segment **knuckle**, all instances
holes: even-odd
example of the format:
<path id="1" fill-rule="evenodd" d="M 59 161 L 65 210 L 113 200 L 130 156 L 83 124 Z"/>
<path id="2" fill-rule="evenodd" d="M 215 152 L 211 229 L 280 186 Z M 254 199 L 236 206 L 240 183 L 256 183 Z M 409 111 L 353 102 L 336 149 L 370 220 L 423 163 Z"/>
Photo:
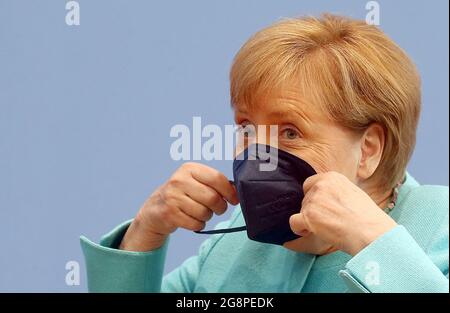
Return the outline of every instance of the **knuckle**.
<path id="1" fill-rule="evenodd" d="M 216 193 L 212 193 L 208 196 L 208 200 L 209 204 L 213 205 L 218 204 L 221 199 L 222 201 L 222 198 Z"/>
<path id="2" fill-rule="evenodd" d="M 170 193 L 168 197 L 166 197 L 164 203 L 165 201 L 166 209 L 167 209 L 171 211 L 172 210 L 177 207 L 178 203 L 178 199 L 177 201 L 176 196 L 174 193 Z"/>
<path id="3" fill-rule="evenodd" d="M 301 212 L 303 215 L 305 219 L 310 219 L 314 218 L 314 210 L 311 210 L 309 206 L 305 206 L 302 210 Z"/>
<path id="4" fill-rule="evenodd" d="M 304 197 L 302 200 L 301 206 L 301 210 L 303 211 L 307 204 L 308 205 L 310 201 L 310 196 L 306 196 L 308 197 Z"/>
<path id="5" fill-rule="evenodd" d="M 166 185 L 161 192 L 161 196 L 163 201 L 167 204 L 167 202 L 174 198 L 175 194 L 174 190 L 169 186 L 171 185 Z"/>
<path id="6" fill-rule="evenodd" d="M 180 166 L 181 171 L 182 170 L 192 170 L 197 164 L 194 162 L 186 162 L 184 163 Z"/>
<path id="7" fill-rule="evenodd" d="M 310 176 L 306 178 L 303 183 L 305 186 L 305 184 L 309 184 L 312 179 L 313 176 Z"/>
<path id="8" fill-rule="evenodd" d="M 335 171 L 331 171 L 329 174 L 330 180 L 337 182 L 338 182 L 346 178 L 343 174 L 340 173 Z"/>
<path id="9" fill-rule="evenodd" d="M 179 175 L 173 175 L 169 180 L 167 183 L 168 187 L 172 188 L 177 189 L 181 188 L 183 185 L 183 178 Z"/>
<path id="10" fill-rule="evenodd" d="M 171 178 L 167 181 L 165 193 L 167 195 L 169 190 L 172 189 L 173 189 L 177 188 L 178 182 L 176 182 L 176 180 L 172 178 Z"/>
<path id="11" fill-rule="evenodd" d="M 162 195 L 164 202 L 171 202 L 171 203 L 175 200 L 179 198 L 181 192 L 182 195 L 182 187 L 183 183 L 177 179 L 170 179 L 165 186 L 165 188 L 163 188 Z"/>
<path id="12" fill-rule="evenodd" d="M 315 191 L 322 191 L 326 190 L 327 186 L 327 180 L 323 179 L 323 180 L 318 181 L 315 185 L 314 187 Z"/>
<path id="13" fill-rule="evenodd" d="M 170 183 L 169 184 L 170 180 L 168 180 L 161 188 L 160 193 L 162 198 L 164 199 L 168 197 L 170 195 L 172 187 Z"/>
<path id="14" fill-rule="evenodd" d="M 167 223 L 171 220 L 172 212 L 170 208 L 168 207 L 166 207 L 159 212 L 160 220 L 165 222 Z"/>
<path id="15" fill-rule="evenodd" d="M 321 198 L 318 193 L 314 192 L 316 193 L 311 193 L 313 194 L 309 195 L 308 199 L 308 203 L 317 203 L 320 198 Z"/>

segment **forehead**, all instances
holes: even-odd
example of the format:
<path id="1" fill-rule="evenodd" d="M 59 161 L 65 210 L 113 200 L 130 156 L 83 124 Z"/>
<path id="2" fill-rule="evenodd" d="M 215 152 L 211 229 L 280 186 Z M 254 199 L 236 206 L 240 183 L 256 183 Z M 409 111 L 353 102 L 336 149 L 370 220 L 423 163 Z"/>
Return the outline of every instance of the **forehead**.
<path id="1" fill-rule="evenodd" d="M 246 101 L 245 100 L 232 106 L 236 113 L 242 113 L 250 115 L 266 115 L 274 118 L 291 117 L 300 116 L 309 119 L 321 119 L 325 118 L 327 114 L 321 105 L 313 101 L 311 97 L 301 92 L 299 87 L 294 84 L 286 84 L 282 86 L 268 90 L 256 92 L 251 98 Z"/>

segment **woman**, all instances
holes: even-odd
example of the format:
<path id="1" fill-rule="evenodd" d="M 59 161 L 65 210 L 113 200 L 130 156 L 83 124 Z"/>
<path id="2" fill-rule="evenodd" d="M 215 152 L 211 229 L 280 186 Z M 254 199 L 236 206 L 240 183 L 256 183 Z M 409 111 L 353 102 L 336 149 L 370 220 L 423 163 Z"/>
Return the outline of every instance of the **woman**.
<path id="1" fill-rule="evenodd" d="M 236 123 L 242 126 L 278 125 L 278 148 L 303 160 L 317 172 L 303 182 L 304 197 L 298 212 L 289 218 L 291 232 L 302 236 L 277 245 L 252 241 L 242 232 L 212 236 L 203 243 L 197 256 L 189 258 L 179 267 L 163 278 L 163 269 L 169 234 L 180 227 L 196 231 L 203 229 L 213 213 L 221 214 L 227 209 L 227 202 L 236 205 L 239 201 L 235 187 L 218 171 L 201 164 L 188 163 L 180 167 L 167 182 L 155 191 L 144 204 L 133 221 L 124 223 L 105 236 L 99 245 L 82 236 L 81 241 L 86 260 L 90 291 L 211 292 L 241 291 L 248 292 L 448 292 L 448 187 L 421 186 L 405 170 L 413 151 L 420 108 L 420 79 L 413 64 L 402 50 L 377 28 L 355 20 L 325 14 L 322 18 L 304 18 L 284 20 L 260 31 L 243 46 L 235 58 L 231 71 L 231 97 Z M 237 206 L 230 220 L 218 227 L 232 227 L 244 225 L 242 210 Z M 247 148 L 248 140 L 237 150 Z"/>

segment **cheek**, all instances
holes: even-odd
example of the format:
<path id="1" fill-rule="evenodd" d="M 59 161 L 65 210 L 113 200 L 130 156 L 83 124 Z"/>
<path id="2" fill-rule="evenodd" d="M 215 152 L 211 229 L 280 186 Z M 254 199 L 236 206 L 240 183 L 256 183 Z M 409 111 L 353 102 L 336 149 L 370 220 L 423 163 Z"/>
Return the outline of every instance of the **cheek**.
<path id="1" fill-rule="evenodd" d="M 360 158 L 359 148 L 355 145 L 350 144 L 338 149 L 334 152 L 335 154 L 335 161 L 336 171 L 344 175 L 351 181 L 356 184 L 357 180 L 357 171 Z"/>
<path id="2" fill-rule="evenodd" d="M 356 176 L 359 157 L 357 146 L 356 144 L 345 144 L 342 142 L 337 143 L 324 143 L 308 145 L 299 155 L 307 161 L 318 173 L 322 173 L 330 171 L 335 171 L 344 175 L 353 182 L 356 182 Z"/>

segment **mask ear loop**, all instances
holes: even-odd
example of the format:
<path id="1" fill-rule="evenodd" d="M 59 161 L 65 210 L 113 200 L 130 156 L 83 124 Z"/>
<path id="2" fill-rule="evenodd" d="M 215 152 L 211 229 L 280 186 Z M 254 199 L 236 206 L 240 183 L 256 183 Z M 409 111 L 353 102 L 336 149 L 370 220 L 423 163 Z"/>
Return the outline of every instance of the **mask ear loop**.
<path id="1" fill-rule="evenodd" d="M 248 228 L 245 226 L 239 226 L 241 227 L 236 227 L 223 229 L 219 229 L 203 231 L 194 231 L 195 233 L 200 234 L 215 234 L 230 233 L 242 231 L 246 230 Z M 229 181 L 230 183 L 234 185 L 234 181 L 230 180 Z"/>
<path id="2" fill-rule="evenodd" d="M 238 227 L 223 229 L 212 230 L 202 231 L 194 231 L 195 233 L 202 234 L 214 234 L 229 233 L 243 231 L 247 229 L 247 227 L 245 226 L 240 226 L 242 227 Z"/>

